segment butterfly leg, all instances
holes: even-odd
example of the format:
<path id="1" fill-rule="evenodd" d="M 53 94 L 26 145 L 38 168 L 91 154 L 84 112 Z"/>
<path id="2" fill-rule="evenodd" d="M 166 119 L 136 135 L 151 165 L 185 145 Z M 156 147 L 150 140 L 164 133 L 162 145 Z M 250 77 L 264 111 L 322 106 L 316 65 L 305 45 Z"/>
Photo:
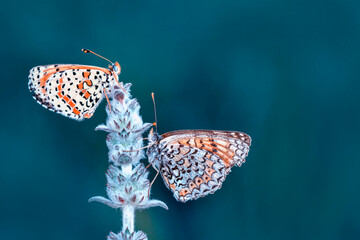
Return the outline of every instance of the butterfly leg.
<path id="1" fill-rule="evenodd" d="M 148 198 L 150 195 L 150 191 L 151 187 L 159 174 L 159 170 L 155 168 L 154 168 L 157 172 L 156 176 L 154 178 L 150 184 L 148 191 Z"/>
<path id="2" fill-rule="evenodd" d="M 121 85 L 117 78 L 116 77 L 116 80 L 121 89 L 125 92 L 123 93 L 127 93 L 127 91 L 123 88 L 122 83 Z"/>
<path id="3" fill-rule="evenodd" d="M 134 152 L 139 151 L 143 149 L 149 148 L 151 145 L 151 144 L 144 147 L 134 150 L 125 150 L 122 152 Z"/>
<path id="4" fill-rule="evenodd" d="M 105 96 L 107 100 L 110 112 L 111 112 L 111 107 L 109 99 L 107 95 L 106 90 L 107 89 L 103 88 Z"/>
<path id="5" fill-rule="evenodd" d="M 123 87 L 121 83 L 121 86 L 119 82 L 118 83 L 119 85 L 124 92 L 124 93 L 128 93 L 127 92 Z"/>
<path id="6" fill-rule="evenodd" d="M 115 74 L 113 74 L 114 77 L 118 85 L 124 92 L 124 93 L 128 93 L 127 92 L 122 85 L 124 85 L 120 83 L 118 79 L 118 76 Z"/>

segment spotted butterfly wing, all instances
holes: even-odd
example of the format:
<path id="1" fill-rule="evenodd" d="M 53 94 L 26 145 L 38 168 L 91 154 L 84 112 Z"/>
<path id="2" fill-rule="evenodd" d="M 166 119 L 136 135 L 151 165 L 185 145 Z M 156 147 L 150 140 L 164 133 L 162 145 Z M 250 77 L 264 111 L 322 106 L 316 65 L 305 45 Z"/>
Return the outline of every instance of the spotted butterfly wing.
<path id="1" fill-rule="evenodd" d="M 241 166 L 248 154 L 251 143 L 251 138 L 247 134 L 239 132 L 202 130 L 182 130 L 167 133 L 160 136 L 158 143 L 149 148 L 148 153 L 149 159 L 153 166 L 159 170 L 166 185 L 173 193 L 174 197 L 179 201 L 184 202 L 202 197 L 214 192 L 221 188 L 223 182 L 234 165 Z"/>
<path id="2" fill-rule="evenodd" d="M 56 112 L 72 119 L 81 120 L 85 118 L 90 118 L 93 114 L 96 108 L 104 97 L 103 88 L 109 89 L 109 84 L 113 77 L 109 69 L 91 66 L 64 64 L 57 64 L 55 65 L 36 66 L 30 70 L 29 79 L 29 90 L 33 92 L 33 96 L 41 105 L 50 110 Z"/>

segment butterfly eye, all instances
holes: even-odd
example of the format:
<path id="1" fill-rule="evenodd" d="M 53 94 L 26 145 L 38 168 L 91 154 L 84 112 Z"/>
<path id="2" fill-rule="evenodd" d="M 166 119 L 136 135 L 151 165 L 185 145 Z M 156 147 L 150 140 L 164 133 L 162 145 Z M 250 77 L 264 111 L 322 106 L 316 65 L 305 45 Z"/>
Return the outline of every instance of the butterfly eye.
<path id="1" fill-rule="evenodd" d="M 115 65 L 114 64 L 113 69 L 117 74 L 119 72 L 119 68 Z"/>

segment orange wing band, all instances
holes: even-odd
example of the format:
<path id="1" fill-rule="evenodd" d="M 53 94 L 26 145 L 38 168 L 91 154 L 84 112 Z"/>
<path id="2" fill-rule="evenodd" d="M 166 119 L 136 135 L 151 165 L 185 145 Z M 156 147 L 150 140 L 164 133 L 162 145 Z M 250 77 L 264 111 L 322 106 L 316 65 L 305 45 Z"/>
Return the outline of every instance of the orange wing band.
<path id="1" fill-rule="evenodd" d="M 89 69 L 102 71 L 109 75 L 111 75 L 111 71 L 105 68 L 104 68 L 89 66 L 73 65 L 75 66 L 66 66 L 49 68 L 42 71 L 45 72 L 45 73 L 43 77 L 39 79 L 40 84 L 39 85 L 42 90 L 43 93 L 46 94 L 45 85 L 50 76 L 57 72 L 63 71 L 71 69 Z M 87 73 L 87 76 L 91 75 L 90 74 L 89 72 L 85 72 Z"/>
<path id="2" fill-rule="evenodd" d="M 229 167 L 233 165 L 233 164 L 232 160 L 235 154 L 235 153 L 232 152 L 227 150 L 226 146 L 221 145 L 213 141 L 213 139 L 205 138 L 206 139 L 195 138 L 190 140 L 192 140 L 193 141 L 188 141 L 188 139 L 186 139 L 179 141 L 179 143 L 187 146 L 194 147 L 206 150 L 215 154 L 219 156 L 228 168 Z"/>

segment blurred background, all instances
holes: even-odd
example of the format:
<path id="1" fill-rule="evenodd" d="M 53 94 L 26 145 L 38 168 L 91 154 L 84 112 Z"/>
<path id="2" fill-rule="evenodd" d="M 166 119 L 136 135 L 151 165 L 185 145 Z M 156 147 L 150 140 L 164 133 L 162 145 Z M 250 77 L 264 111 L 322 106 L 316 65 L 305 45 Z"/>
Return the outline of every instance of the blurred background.
<path id="1" fill-rule="evenodd" d="M 156 93 L 159 133 L 182 129 L 238 130 L 249 134 L 254 139 L 247 161 L 241 168 L 234 168 L 220 190 L 213 195 L 184 204 L 176 201 L 159 177 L 152 188 L 152 197 L 166 202 L 170 209 L 153 208 L 136 213 L 136 229 L 144 231 L 150 240 L 217 239 L 360 239 L 360 142 L 359 138 L 360 128 L 360 2 L 347 0 L 338 1 L 232 0 L 183 1 L 161 0 L 135 1 L 43 1 L 3 2 L 0 10 L 1 38 L 1 102 L 0 219 L 0 239 L 75 239 L 105 239 L 110 231 L 117 232 L 121 230 L 121 211 L 117 211 L 99 203 L 87 203 L 89 198 L 96 195 L 105 195 L 105 174 L 108 164 L 104 132 L 95 132 L 94 128 L 105 121 L 105 100 L 99 107 L 91 119 L 78 122 L 46 110 L 33 100 L 27 86 L 29 69 L 34 66 L 56 63 L 86 64 L 107 67 L 107 62 L 94 56 L 82 53 L 81 48 L 88 48 L 114 61 L 118 61 L 122 67 L 121 81 L 133 83 L 132 92 L 142 106 L 141 113 L 145 122 L 153 122 L 154 114 L 150 92 Z M 156 174 L 152 169 L 150 179 Z"/>

